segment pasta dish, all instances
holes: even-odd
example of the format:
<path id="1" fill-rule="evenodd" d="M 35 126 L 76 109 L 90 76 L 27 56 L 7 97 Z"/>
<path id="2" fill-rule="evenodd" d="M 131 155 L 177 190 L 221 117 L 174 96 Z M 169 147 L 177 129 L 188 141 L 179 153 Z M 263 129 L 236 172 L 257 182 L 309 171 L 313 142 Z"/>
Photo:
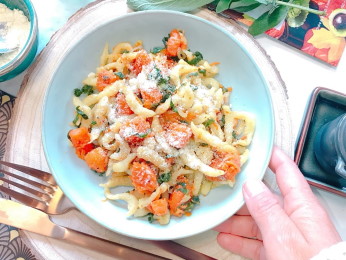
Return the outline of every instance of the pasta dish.
<path id="1" fill-rule="evenodd" d="M 181 217 L 191 215 L 192 210 L 200 203 L 199 197 L 207 195 L 212 189 L 222 185 L 233 186 L 243 164 L 248 160 L 249 148 L 254 133 L 255 121 L 250 113 L 232 110 L 228 100 L 233 88 L 223 86 L 215 77 L 218 73 L 218 62 L 207 62 L 200 52 L 188 50 L 188 43 L 183 31 L 174 28 L 163 40 L 163 46 L 153 48 L 149 51 L 145 50 L 141 41 L 135 43 L 123 42 L 116 44 L 110 52 L 107 43 L 100 57 L 100 65 L 83 80 L 83 86 L 74 90 L 73 102 L 75 109 L 75 116 L 72 122 L 74 127 L 68 133 L 68 137 L 78 157 L 86 162 L 89 168 L 99 174 L 107 176 L 107 182 L 102 184 L 107 200 L 122 200 L 127 202 L 128 216 L 147 217 L 150 222 L 157 222 L 163 225 L 169 223 L 171 216 Z M 129 187 L 126 192 L 116 192 L 118 187 Z"/>

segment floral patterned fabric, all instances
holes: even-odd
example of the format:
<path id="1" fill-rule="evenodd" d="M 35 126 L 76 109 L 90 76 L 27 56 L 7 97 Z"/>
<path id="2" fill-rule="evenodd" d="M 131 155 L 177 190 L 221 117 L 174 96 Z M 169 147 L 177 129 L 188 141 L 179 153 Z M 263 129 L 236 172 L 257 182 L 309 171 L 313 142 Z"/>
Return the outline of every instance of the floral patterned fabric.
<path id="1" fill-rule="evenodd" d="M 36 260 L 36 258 L 22 240 L 16 228 L 11 227 L 0 223 L 0 260 Z M 8 131 L 9 126 L 9 122 L 14 104 L 16 98 L 0 90 L 0 159 L 2 159 L 5 153 L 6 139 Z M 0 198 L 8 198 L 8 196 L 4 194 L 0 193 Z M 0 185 L 3 185 L 3 183 L 0 179 Z M 0 176 L 3 177 L 3 175 L 0 171 Z"/>

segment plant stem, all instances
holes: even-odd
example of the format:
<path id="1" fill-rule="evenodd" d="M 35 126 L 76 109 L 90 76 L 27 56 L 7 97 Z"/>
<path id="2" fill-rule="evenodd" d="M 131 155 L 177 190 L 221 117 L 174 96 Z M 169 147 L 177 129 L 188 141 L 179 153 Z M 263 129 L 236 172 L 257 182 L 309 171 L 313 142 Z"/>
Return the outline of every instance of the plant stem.
<path id="1" fill-rule="evenodd" d="M 324 14 L 325 16 L 325 12 L 323 11 L 313 9 L 299 5 L 291 3 L 278 0 L 274 2 L 277 4 L 282 5 L 283 5 L 293 8 L 297 8 L 314 14 L 323 16 Z"/>

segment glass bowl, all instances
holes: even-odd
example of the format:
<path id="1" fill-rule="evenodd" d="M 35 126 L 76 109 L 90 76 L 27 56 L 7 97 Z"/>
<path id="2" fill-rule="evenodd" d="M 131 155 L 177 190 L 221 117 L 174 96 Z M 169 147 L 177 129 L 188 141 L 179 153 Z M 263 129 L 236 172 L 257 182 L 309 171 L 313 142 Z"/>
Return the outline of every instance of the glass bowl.
<path id="1" fill-rule="evenodd" d="M 36 12 L 32 3 L 30 0 L 0 0 L 0 2 L 6 6 L 11 9 L 17 9 L 23 11 L 24 15 L 27 16 L 30 22 L 30 30 L 28 38 L 24 46 L 14 58 L 9 62 L 0 67 L 0 82 L 5 81 L 12 78 L 16 76 L 26 69 L 33 61 L 37 51 L 38 41 L 38 28 Z"/>

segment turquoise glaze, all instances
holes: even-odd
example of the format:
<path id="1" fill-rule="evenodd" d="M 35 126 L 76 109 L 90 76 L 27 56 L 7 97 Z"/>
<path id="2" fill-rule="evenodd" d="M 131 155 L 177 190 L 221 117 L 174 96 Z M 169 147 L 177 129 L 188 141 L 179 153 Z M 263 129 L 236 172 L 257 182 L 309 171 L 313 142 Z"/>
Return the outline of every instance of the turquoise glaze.
<path id="1" fill-rule="evenodd" d="M 117 18 L 94 29 L 76 44 L 63 59 L 53 76 L 46 94 L 43 115 L 43 142 L 45 154 L 50 168 L 57 182 L 64 192 L 81 211 L 105 227 L 113 231 L 136 238 L 157 240 L 176 239 L 194 235 L 210 229 L 224 221 L 236 212 L 244 203 L 242 192 L 242 184 L 248 179 L 262 179 L 267 168 L 274 140 L 274 121 L 273 108 L 268 84 L 260 69 L 249 54 L 230 33 L 218 26 L 198 17 L 192 15 L 170 11 L 147 11 L 130 14 Z M 201 204 L 195 208 L 191 217 L 177 218 L 173 217 L 168 225 L 150 224 L 146 218 L 130 218 L 126 216 L 128 206 L 122 201 L 104 201 L 103 189 L 98 184 L 106 182 L 106 178 L 99 176 L 89 169 L 83 160 L 78 159 L 66 136 L 71 128 L 70 124 L 74 117 L 74 108 L 72 104 L 73 89 L 81 87 L 83 79 L 98 66 L 100 56 L 106 42 L 111 46 L 122 41 L 128 41 L 132 43 L 142 39 L 145 48 L 149 50 L 156 46 L 162 46 L 162 40 L 174 27 L 185 31 L 189 46 L 192 51 L 200 51 L 207 61 L 220 61 L 218 78 L 223 85 L 233 87 L 231 101 L 233 109 L 237 111 L 242 110 L 250 112 L 255 116 L 257 124 L 253 140 L 250 149 L 250 158 L 237 177 L 237 181 L 233 189 L 225 186 L 212 190 L 207 197 L 201 196 Z"/>
<path id="2" fill-rule="evenodd" d="M 11 9 L 18 9 L 23 11 L 23 12 L 28 18 L 30 22 L 30 31 L 28 39 L 24 47 L 18 54 L 13 61 L 0 67 L 0 82 L 10 79 L 16 76 L 27 68 L 31 64 L 35 57 L 37 51 L 38 43 L 37 31 L 38 29 L 37 22 L 37 18 L 35 10 L 30 0 L 0 0 L 0 4 L 1 2 Z"/>

